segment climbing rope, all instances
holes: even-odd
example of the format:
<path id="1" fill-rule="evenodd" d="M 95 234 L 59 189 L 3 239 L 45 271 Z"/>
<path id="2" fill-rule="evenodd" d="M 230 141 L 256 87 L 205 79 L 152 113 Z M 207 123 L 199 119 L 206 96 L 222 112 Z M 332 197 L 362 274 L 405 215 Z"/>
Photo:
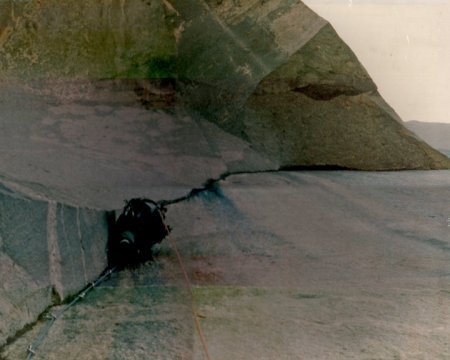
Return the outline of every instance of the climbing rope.
<path id="1" fill-rule="evenodd" d="M 159 207 L 157 207 L 159 213 L 162 221 L 168 233 L 168 235 L 171 245 L 175 252 L 180 266 L 184 276 L 191 298 L 191 308 L 196 326 L 205 354 L 208 360 L 211 360 L 204 337 L 200 324 L 195 305 L 195 299 L 191 283 L 188 276 L 181 258 L 180 254 L 174 241 L 169 230 L 169 228 L 166 222 L 162 212 L 161 212 Z"/>
<path id="2" fill-rule="evenodd" d="M 118 266 L 115 266 L 108 270 L 94 282 L 93 282 L 86 288 L 82 291 L 69 303 L 58 312 L 55 314 L 48 314 L 49 321 L 46 326 L 37 339 L 34 344 L 29 346 L 27 350 L 28 354 L 26 360 L 30 360 L 33 355 L 35 355 L 37 347 L 39 346 L 43 339 L 46 334 L 55 321 L 66 311 L 76 303 L 80 300 L 84 298 L 88 292 L 100 284 L 116 270 Z"/>
<path id="3" fill-rule="evenodd" d="M 200 324 L 195 305 L 195 299 L 193 289 L 176 245 L 171 235 L 169 226 L 167 224 L 163 212 L 165 209 L 162 203 L 157 203 L 148 199 L 143 199 L 144 201 L 149 202 L 156 206 L 156 208 L 169 238 L 171 245 L 175 252 L 189 291 L 191 299 L 191 308 L 198 333 L 205 353 L 208 360 L 211 360 Z M 37 339 L 34 344 L 30 345 L 27 349 L 28 354 L 26 360 L 30 360 L 32 356 L 36 354 L 36 350 L 55 321 L 66 311 L 80 300 L 84 298 L 89 291 L 93 289 L 101 283 L 115 271 L 119 267 L 116 265 L 108 270 L 94 282 L 92 283 L 82 291 L 69 303 L 54 315 L 55 314 L 48 314 L 49 321 L 46 326 Z"/>

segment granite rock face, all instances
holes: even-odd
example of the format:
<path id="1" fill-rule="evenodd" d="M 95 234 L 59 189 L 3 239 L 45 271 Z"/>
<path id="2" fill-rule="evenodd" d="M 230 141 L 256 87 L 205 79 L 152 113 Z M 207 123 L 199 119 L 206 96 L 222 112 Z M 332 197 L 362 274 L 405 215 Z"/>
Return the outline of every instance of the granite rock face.
<path id="1" fill-rule="evenodd" d="M 124 199 L 143 195 L 156 200 L 180 198 L 209 180 L 240 172 L 274 171 L 285 168 L 324 166 L 371 170 L 418 169 L 449 169 L 450 161 L 446 156 L 432 149 L 404 127 L 396 114 L 377 93 L 376 86 L 350 49 L 341 41 L 329 24 L 297 0 L 158 0 L 44 1 L 32 0 L 0 1 L 0 178 L 2 185 L 0 189 L 0 344 L 27 324 L 32 323 L 45 308 L 74 293 L 98 275 L 106 267 L 107 210 L 121 208 Z M 177 218 L 178 226 L 183 227 L 182 216 Z"/>
<path id="2" fill-rule="evenodd" d="M 175 56 L 173 25 L 173 15 L 161 1 L 114 1 L 104 0 L 91 2 L 62 0 L 38 1 L 19 0 L 14 2 L 2 1 L 3 20 L 0 24 L 0 55 L 0 73 L 1 77 L 38 78 L 159 78 L 174 77 L 173 67 Z"/>
<path id="3" fill-rule="evenodd" d="M 449 263 L 450 252 L 449 229 L 446 222 L 450 192 L 447 171 L 361 172 L 339 171 L 304 171 L 233 175 L 216 184 L 214 191 L 205 191 L 187 201 L 168 206 L 167 220 L 173 227 L 173 236 L 193 287 L 197 312 L 211 358 L 220 360 L 299 359 L 343 360 L 354 359 L 445 359 L 450 356 L 447 325 L 450 320 Z M 36 359 L 58 360 L 95 359 L 206 359 L 192 318 L 191 299 L 173 249 L 167 238 L 155 250 L 155 261 L 137 268 L 119 272 L 58 319 L 36 352 Z M 33 328 L 0 353 L 9 360 L 21 359 L 27 346 L 37 338 L 47 323 L 40 320 Z"/>
<path id="4" fill-rule="evenodd" d="M 186 195 L 193 187 L 199 187 L 210 178 L 216 178 L 229 171 L 257 171 L 277 168 L 277 164 L 251 148 L 249 143 L 226 132 L 204 118 L 184 109 L 145 109 L 139 100 L 153 103 L 159 101 L 151 96 L 139 98 L 132 89 L 150 87 L 153 82 L 130 80 L 106 80 L 92 83 L 81 80 L 49 80 L 44 92 L 42 81 L 30 82 L 27 90 L 19 80 L 10 81 L 10 87 L 0 90 L 0 120 L 3 128 L 0 132 L 0 174 L 27 190 L 62 203 L 98 209 L 120 209 L 123 205 L 123 200 L 138 196 L 145 196 L 156 200 L 177 198 Z M 68 88 L 82 90 L 76 93 L 64 93 Z"/>
<path id="5" fill-rule="evenodd" d="M 243 120 L 247 136 L 256 147 L 278 159 L 282 167 L 311 166 L 325 165 L 364 170 L 418 169 L 448 168 L 448 159 L 437 152 L 404 127 L 401 120 L 377 92 L 375 85 L 349 48 L 344 43 L 336 41 L 337 35 L 330 25 L 326 25 L 304 46 L 291 56 L 287 62 L 276 69 L 261 81 L 247 102 L 247 110 Z"/>
<path id="6" fill-rule="evenodd" d="M 70 206 L 24 194 L 5 185 L 0 185 L 0 345 L 26 325 L 34 322 L 39 314 L 52 305 L 57 304 L 66 297 L 82 289 L 89 281 L 93 281 L 106 266 L 107 217 L 109 213 Z"/>
<path id="7" fill-rule="evenodd" d="M 5 11 L 0 26 L 0 76 L 6 79 L 21 79 L 12 86 L 44 95 L 51 95 L 58 101 L 91 101 L 99 97 L 86 95 L 86 89 L 104 86 L 98 79 L 122 79 L 115 82 L 131 85 L 110 86 L 109 99 L 120 98 L 140 103 L 143 107 L 160 109 L 171 117 L 178 117 L 166 108 L 190 114 L 195 120 L 202 119 L 247 142 L 251 148 L 274 163 L 274 169 L 308 166 L 330 166 L 366 170 L 431 169 L 450 168 L 450 159 L 432 149 L 403 126 L 401 120 L 377 92 L 376 86 L 350 49 L 342 42 L 329 24 L 297 0 L 244 1 L 228 0 L 193 1 L 195 0 L 74 2 L 68 1 L 24 1 L 1 3 Z"/>

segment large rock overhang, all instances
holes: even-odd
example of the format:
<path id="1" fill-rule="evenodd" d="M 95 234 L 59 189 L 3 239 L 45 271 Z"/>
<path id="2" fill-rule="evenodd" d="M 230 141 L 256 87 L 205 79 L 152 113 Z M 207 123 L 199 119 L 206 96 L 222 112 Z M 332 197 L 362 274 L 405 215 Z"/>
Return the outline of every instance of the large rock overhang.
<path id="1" fill-rule="evenodd" d="M 382 99 L 369 75 L 350 48 L 342 41 L 331 26 L 299 1 L 242 2 L 240 7 L 232 1 L 199 2 L 193 16 L 190 1 L 178 7 L 183 31 L 178 39 L 178 105 L 195 109 L 209 120 L 228 132 L 249 142 L 257 151 L 265 154 L 282 168 L 322 167 L 367 170 L 441 169 L 447 169 L 450 163 L 447 157 L 431 148 L 403 126 L 402 121 L 392 108 Z"/>
<path id="2" fill-rule="evenodd" d="M 327 166 L 366 170 L 441 169 L 450 168 L 450 160 L 427 145 L 404 127 L 401 120 L 377 92 L 376 86 L 351 50 L 346 46 L 328 23 L 298 0 L 236 1 L 155 0 L 103 3 L 58 1 L 36 2 L 21 1 L 2 5 L 10 16 L 3 19 L 0 40 L 1 65 L 0 74 L 4 79 L 18 79 L 25 84 L 33 79 L 33 90 L 52 94 L 64 101 L 76 98 L 86 85 L 106 78 L 130 84 L 129 79 L 142 79 L 132 83 L 129 93 L 147 107 L 180 109 L 212 123 L 247 142 L 256 151 L 266 156 L 280 168 Z M 70 81 L 69 90 L 61 92 L 61 81 Z M 59 85 L 53 86 L 56 78 Z"/>

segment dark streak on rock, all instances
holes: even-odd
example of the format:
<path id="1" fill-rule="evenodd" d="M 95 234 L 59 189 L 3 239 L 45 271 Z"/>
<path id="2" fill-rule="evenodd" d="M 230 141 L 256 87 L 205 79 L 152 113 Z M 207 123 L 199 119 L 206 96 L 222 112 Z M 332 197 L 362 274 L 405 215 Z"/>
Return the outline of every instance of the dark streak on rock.
<path id="1" fill-rule="evenodd" d="M 301 87 L 294 88 L 292 91 L 301 93 L 312 99 L 317 100 L 327 101 L 339 96 L 343 95 L 348 96 L 355 96 L 364 92 L 362 91 L 350 86 L 332 84 L 334 85 L 322 84 L 311 84 Z"/>
<path id="2" fill-rule="evenodd" d="M 5 348 L 13 343 L 18 339 L 31 330 L 39 323 L 43 321 L 47 321 L 46 318 L 47 314 L 50 312 L 51 308 L 60 304 L 56 301 L 48 306 L 37 318 L 35 321 L 26 324 L 12 335 L 6 338 L 6 340 L 4 344 L 0 346 L 0 360 L 8 360 L 1 355 L 4 352 Z M 51 289 L 52 293 L 51 295 L 53 301 L 58 300 L 52 296 L 57 291 L 53 288 Z"/>
<path id="3" fill-rule="evenodd" d="M 290 166 L 282 167 L 281 166 L 280 171 L 330 171 L 349 170 L 357 170 L 359 169 L 354 169 L 342 166 L 336 165 L 332 165 L 326 164 L 328 165 L 310 165 Z"/>
<path id="4" fill-rule="evenodd" d="M 137 79 L 133 90 L 142 106 L 147 109 L 151 109 L 155 108 L 160 109 L 167 109 L 175 107 L 175 100 L 174 79 L 163 78 L 161 79 Z"/>

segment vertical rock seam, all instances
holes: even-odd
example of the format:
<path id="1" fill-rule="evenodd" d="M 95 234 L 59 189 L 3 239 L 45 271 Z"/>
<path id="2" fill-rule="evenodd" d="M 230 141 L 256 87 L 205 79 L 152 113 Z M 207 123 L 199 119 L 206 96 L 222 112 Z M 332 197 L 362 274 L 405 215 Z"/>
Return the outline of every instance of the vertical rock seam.
<path id="1" fill-rule="evenodd" d="M 57 203 L 54 201 L 48 201 L 47 226 L 47 239 L 49 262 L 49 277 L 50 283 L 55 289 L 60 297 L 63 298 L 63 288 L 61 280 L 61 275 L 62 271 L 61 266 L 61 256 L 59 247 L 58 243 L 57 228 Z"/>
<path id="2" fill-rule="evenodd" d="M 86 268 L 86 263 L 85 248 L 83 243 L 81 230 L 80 217 L 80 210 L 77 206 L 76 211 L 76 218 L 77 230 L 78 238 L 80 242 L 81 256 L 81 260 L 83 268 L 83 272 L 84 280 L 85 283 L 88 283 L 88 278 Z"/>

